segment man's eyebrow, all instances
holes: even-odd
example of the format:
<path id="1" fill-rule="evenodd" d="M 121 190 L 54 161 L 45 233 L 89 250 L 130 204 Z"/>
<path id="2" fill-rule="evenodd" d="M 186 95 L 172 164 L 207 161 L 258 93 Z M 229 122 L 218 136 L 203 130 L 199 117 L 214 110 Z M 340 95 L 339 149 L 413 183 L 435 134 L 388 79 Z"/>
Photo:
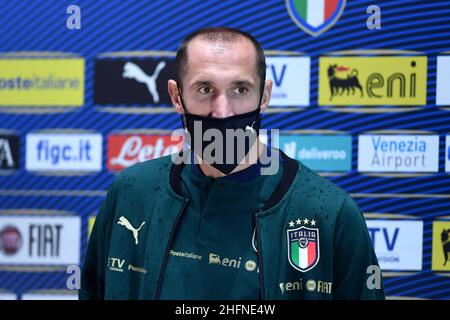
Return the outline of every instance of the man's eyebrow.
<path id="1" fill-rule="evenodd" d="M 191 84 L 192 87 L 197 87 L 205 85 L 210 86 L 214 85 L 213 84 L 213 82 L 205 80 L 198 80 Z"/>
<path id="2" fill-rule="evenodd" d="M 238 86 L 246 86 L 253 87 L 256 85 L 252 82 L 247 80 L 236 80 L 232 82 L 233 85 Z"/>

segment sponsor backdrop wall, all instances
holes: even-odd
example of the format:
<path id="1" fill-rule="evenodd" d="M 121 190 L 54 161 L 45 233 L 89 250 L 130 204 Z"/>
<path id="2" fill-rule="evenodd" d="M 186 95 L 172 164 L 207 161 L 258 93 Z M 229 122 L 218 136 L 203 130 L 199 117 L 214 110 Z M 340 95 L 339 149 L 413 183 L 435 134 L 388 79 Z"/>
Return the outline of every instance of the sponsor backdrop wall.
<path id="1" fill-rule="evenodd" d="M 108 187 L 118 172 L 135 163 L 177 151 L 178 145 L 170 140 L 170 132 L 180 126 L 179 118 L 172 110 L 165 83 L 174 75 L 174 54 L 183 37 L 200 26 L 225 25 L 243 29 L 258 37 L 267 55 L 267 76 L 275 82 L 270 108 L 263 118 L 263 127 L 280 129 L 280 148 L 345 189 L 355 198 L 366 216 L 370 234 L 385 277 L 386 294 L 390 297 L 450 299 L 450 23 L 450 1 L 287 0 L 229 1 L 56 1 L 38 1 L 1 1 L 0 7 L 0 298 L 36 299 L 75 298 L 74 292 L 67 289 L 67 266 L 83 262 L 90 228 Z"/>

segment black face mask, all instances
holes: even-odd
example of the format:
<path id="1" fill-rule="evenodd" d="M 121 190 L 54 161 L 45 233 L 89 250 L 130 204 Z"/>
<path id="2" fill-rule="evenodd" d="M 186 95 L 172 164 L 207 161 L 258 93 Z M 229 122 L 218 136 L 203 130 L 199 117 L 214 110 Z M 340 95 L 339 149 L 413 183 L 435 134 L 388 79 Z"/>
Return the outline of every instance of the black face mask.
<path id="1" fill-rule="evenodd" d="M 218 118 L 195 115 L 187 112 L 185 105 L 180 95 L 180 99 L 185 112 L 181 117 L 183 126 L 188 132 L 187 138 L 192 150 L 202 158 L 206 162 L 223 173 L 228 174 L 233 171 L 249 152 L 251 148 L 258 138 L 261 121 L 261 117 L 260 106 L 262 98 L 262 91 L 261 96 L 257 109 L 253 111 L 246 113 L 223 118 Z"/>

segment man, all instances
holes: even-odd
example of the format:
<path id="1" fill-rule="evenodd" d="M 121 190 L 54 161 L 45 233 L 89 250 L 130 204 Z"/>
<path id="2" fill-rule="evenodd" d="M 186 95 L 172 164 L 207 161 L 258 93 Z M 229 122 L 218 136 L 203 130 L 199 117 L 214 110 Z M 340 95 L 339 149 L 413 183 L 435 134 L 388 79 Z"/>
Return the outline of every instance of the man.
<path id="1" fill-rule="evenodd" d="M 98 214 L 91 236 L 82 275 L 80 299 L 384 299 L 384 294 L 378 264 L 362 214 L 353 201 L 344 191 L 278 150 L 263 145 L 258 138 L 261 115 L 269 103 L 273 82 L 265 80 L 265 58 L 259 43 L 249 34 L 231 28 L 208 28 L 193 33 L 184 40 L 177 53 L 177 79 L 168 81 L 168 90 L 176 110 L 181 116 L 191 151 L 141 163 L 125 170 L 114 181 Z M 227 136 L 230 130 L 239 134 L 234 137 Z"/>

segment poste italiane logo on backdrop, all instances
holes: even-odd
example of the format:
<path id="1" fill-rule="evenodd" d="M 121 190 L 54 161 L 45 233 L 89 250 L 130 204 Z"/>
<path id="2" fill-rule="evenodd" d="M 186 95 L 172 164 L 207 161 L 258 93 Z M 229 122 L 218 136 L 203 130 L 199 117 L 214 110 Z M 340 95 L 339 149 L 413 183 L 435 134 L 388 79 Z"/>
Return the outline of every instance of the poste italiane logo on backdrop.
<path id="1" fill-rule="evenodd" d="M 21 107 L 17 112 L 26 112 L 26 107 L 30 107 L 34 108 L 41 107 L 81 107 L 84 102 L 84 59 L 74 54 L 66 53 L 32 52 L 12 52 L 0 54 L 0 107 L 11 109 L 15 107 Z"/>
<path id="2" fill-rule="evenodd" d="M 327 30 L 335 24 L 343 12 L 347 0 L 286 0 L 286 6 L 289 14 L 293 21 L 305 32 L 313 36 L 318 36 Z"/>

